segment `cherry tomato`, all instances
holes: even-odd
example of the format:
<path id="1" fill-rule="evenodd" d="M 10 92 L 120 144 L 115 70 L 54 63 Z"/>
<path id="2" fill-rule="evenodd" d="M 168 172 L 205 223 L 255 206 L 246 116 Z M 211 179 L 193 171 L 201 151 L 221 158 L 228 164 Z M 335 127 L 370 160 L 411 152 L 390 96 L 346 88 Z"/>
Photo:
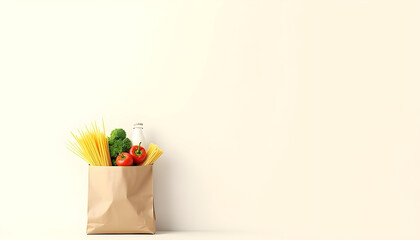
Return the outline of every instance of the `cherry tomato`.
<path id="1" fill-rule="evenodd" d="M 117 156 L 116 161 L 117 166 L 132 166 L 133 164 L 133 160 L 132 156 L 129 153 L 123 152 Z"/>

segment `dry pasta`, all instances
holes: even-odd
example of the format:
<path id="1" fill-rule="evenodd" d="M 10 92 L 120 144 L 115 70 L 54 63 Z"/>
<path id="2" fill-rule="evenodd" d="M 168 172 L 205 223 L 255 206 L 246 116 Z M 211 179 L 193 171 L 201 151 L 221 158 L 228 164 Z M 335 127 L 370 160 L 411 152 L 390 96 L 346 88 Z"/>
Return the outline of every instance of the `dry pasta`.
<path id="1" fill-rule="evenodd" d="M 105 133 L 104 121 L 102 123 L 103 127 L 102 132 L 99 128 L 96 123 L 91 123 L 91 128 L 85 127 L 85 131 L 78 130 L 78 135 L 71 133 L 75 141 L 74 142 L 68 141 L 68 148 L 74 153 L 78 156 L 83 159 L 92 166 L 111 166 L 111 162 L 108 143 Z"/>
<path id="2" fill-rule="evenodd" d="M 151 165 L 162 155 L 163 151 L 158 148 L 158 146 L 152 143 L 151 143 L 148 148 L 146 152 L 147 154 L 146 160 L 142 163 L 142 166 L 149 165 Z"/>

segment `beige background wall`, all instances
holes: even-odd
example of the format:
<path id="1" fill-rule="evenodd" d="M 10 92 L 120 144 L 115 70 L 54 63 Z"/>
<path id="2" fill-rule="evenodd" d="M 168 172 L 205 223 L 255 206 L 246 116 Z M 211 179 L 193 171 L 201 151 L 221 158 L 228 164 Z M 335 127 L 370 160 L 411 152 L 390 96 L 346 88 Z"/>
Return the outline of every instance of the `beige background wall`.
<path id="1" fill-rule="evenodd" d="M 420 239 L 420 73 L 418 69 L 420 62 L 420 3 L 413 1 L 358 0 L 354 1 L 118 1 L 4 1 L 0 1 L 0 112 L 1 185 L 0 202 L 0 233 L 31 231 L 81 232 L 85 231 L 87 194 L 87 165 L 67 150 L 64 145 L 70 131 L 94 120 L 104 119 L 109 133 L 116 126 L 129 130 L 133 122 L 144 121 L 146 136 L 166 151 L 155 167 L 156 208 L 159 230 L 272 231 L 286 239 Z"/>

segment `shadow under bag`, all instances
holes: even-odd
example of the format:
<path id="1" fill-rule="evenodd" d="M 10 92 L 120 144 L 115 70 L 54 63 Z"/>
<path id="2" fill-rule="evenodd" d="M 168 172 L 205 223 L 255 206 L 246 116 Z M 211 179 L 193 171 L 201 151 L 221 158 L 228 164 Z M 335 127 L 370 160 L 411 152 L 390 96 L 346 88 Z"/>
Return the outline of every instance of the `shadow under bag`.
<path id="1" fill-rule="evenodd" d="M 156 231 L 156 219 L 154 210 L 153 187 L 153 164 L 146 166 L 128 166 L 124 167 L 118 166 L 89 166 L 88 206 L 88 211 L 87 234 L 126 233 L 150 233 L 154 234 Z"/>

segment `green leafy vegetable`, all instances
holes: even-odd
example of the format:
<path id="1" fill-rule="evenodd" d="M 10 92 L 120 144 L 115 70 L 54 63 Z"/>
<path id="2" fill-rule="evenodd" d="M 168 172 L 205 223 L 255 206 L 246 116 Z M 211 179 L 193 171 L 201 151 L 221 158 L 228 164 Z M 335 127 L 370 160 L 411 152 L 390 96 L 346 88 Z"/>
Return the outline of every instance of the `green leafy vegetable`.
<path id="1" fill-rule="evenodd" d="M 116 166 L 116 159 L 118 155 L 122 152 L 128 152 L 132 145 L 132 143 L 130 139 L 126 138 L 126 132 L 122 129 L 114 129 L 111 133 L 110 137 L 108 137 L 109 151 L 110 151 L 111 161 L 113 166 Z"/>

